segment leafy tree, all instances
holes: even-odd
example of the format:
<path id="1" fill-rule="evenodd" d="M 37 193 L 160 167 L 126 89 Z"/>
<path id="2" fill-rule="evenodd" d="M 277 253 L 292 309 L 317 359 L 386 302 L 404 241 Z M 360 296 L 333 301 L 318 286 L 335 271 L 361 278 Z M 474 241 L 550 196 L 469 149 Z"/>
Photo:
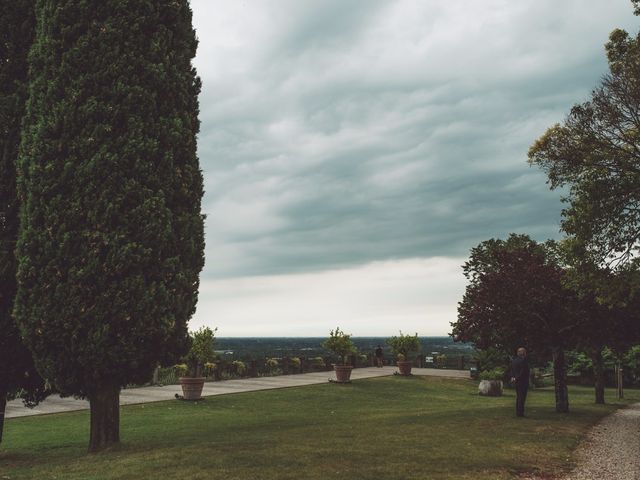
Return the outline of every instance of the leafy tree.
<path id="1" fill-rule="evenodd" d="M 619 360 L 630 347 L 640 341 L 640 325 L 637 312 L 640 305 L 640 271 L 637 267 L 635 259 L 620 266 L 614 270 L 599 265 L 585 252 L 583 244 L 573 237 L 562 241 L 562 255 L 566 271 L 565 284 L 576 293 L 576 348 L 587 354 L 592 363 L 595 388 L 596 403 L 604 403 L 605 371 L 603 351 L 614 350 Z"/>
<path id="2" fill-rule="evenodd" d="M 576 330 L 576 342 L 575 347 L 586 354 L 590 361 L 593 373 L 595 393 L 595 404 L 605 404 L 605 370 L 603 350 L 611 340 L 615 327 L 610 310 L 605 306 L 598 304 L 590 295 L 577 300 L 578 308 Z"/>
<path id="3" fill-rule="evenodd" d="M 567 412 L 569 408 L 564 351 L 573 342 L 574 328 L 570 305 L 573 300 L 571 292 L 563 286 L 564 271 L 559 265 L 556 245 L 552 242 L 539 244 L 525 235 L 512 234 L 506 241 L 493 239 L 482 242 L 471 250 L 470 258 L 463 266 L 464 274 L 469 282 L 462 300 L 459 304 L 457 321 L 452 323 L 452 334 L 457 341 L 473 342 L 479 350 L 494 348 L 513 353 L 521 345 L 540 356 L 552 355 L 554 362 L 556 401 L 556 411 Z"/>
<path id="4" fill-rule="evenodd" d="M 24 111 L 27 92 L 27 53 L 35 34 L 34 0 L 0 1 L 0 367 L 0 443 L 2 438 L 5 408 L 7 400 L 20 396 L 26 405 L 33 406 L 46 395 L 44 382 L 35 369 L 31 354 L 23 344 L 20 333 L 12 315 L 13 304 L 16 291 L 16 259 L 14 254 L 18 228 L 18 205 L 16 191 L 16 162 L 20 141 L 20 124 Z"/>
<path id="5" fill-rule="evenodd" d="M 330 337 L 322 343 L 322 347 L 330 351 L 339 356 L 342 362 L 342 365 L 348 365 L 347 357 L 352 354 L 357 352 L 357 350 L 351 339 L 351 335 L 347 334 L 336 327 L 337 329 L 330 331 Z"/>
<path id="6" fill-rule="evenodd" d="M 196 331 L 189 334 L 190 347 L 183 360 L 187 366 L 187 375 L 191 377 L 201 377 L 205 369 L 205 365 L 214 362 L 217 357 L 214 349 L 216 328 L 212 330 L 210 327 L 202 327 Z"/>
<path id="7" fill-rule="evenodd" d="M 202 181 L 196 151 L 199 81 L 191 64 L 197 45 L 187 0 L 143 2 L 60 0 L 39 0 L 36 5 L 37 33 L 30 54 L 30 88 L 18 166 L 18 182 L 21 222 L 17 247 L 18 287 L 14 312 L 39 370 L 64 394 L 89 398 L 91 412 L 90 451 L 96 451 L 119 441 L 119 393 L 122 385 L 147 381 L 158 362 L 173 363 L 187 348 L 187 321 L 195 310 L 200 272 L 203 265 L 203 218 L 200 212 Z"/>
<path id="8" fill-rule="evenodd" d="M 634 38 L 624 31 L 618 29 L 612 32 L 606 47 L 610 71 L 592 93 L 591 100 L 573 107 L 563 123 L 552 126 L 529 150 L 529 162 L 539 166 L 547 175 L 551 188 L 568 187 L 568 195 L 564 200 L 570 204 L 563 212 L 562 229 L 585 245 L 587 252 L 598 265 L 604 262 L 614 267 L 629 262 L 637 250 L 640 238 L 640 130 L 640 34 Z M 634 1 L 636 14 L 640 13 L 639 2 Z"/>
<path id="9" fill-rule="evenodd" d="M 394 356 L 399 360 L 404 361 L 408 359 L 410 353 L 419 351 L 420 347 L 420 341 L 416 332 L 414 336 L 408 335 L 404 335 L 400 330 L 400 335 L 389 338 L 386 343 L 391 347 Z"/>

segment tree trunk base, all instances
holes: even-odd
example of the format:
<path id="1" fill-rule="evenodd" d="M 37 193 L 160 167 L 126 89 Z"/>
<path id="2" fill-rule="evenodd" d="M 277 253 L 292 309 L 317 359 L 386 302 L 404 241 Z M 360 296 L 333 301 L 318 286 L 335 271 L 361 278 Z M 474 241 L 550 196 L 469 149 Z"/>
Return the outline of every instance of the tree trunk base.
<path id="1" fill-rule="evenodd" d="M 4 392 L 0 391 L 0 443 L 2 443 L 3 433 L 4 424 L 5 412 L 7 401 L 7 396 L 6 392 Z"/>
<path id="2" fill-rule="evenodd" d="M 91 421 L 90 428 L 90 433 L 89 452 L 98 452 L 119 443 L 119 398 L 120 388 L 112 385 L 102 385 L 89 397 Z"/>
<path id="3" fill-rule="evenodd" d="M 559 348 L 553 352 L 554 374 L 555 392 L 556 408 L 556 412 L 561 413 L 569 413 L 569 408 L 568 389 L 566 381 L 566 374 L 565 357 L 563 349 Z"/>
<path id="4" fill-rule="evenodd" d="M 605 379 L 604 364 L 601 352 L 597 351 L 591 354 L 591 360 L 592 360 L 595 383 L 595 404 L 605 404 Z"/>

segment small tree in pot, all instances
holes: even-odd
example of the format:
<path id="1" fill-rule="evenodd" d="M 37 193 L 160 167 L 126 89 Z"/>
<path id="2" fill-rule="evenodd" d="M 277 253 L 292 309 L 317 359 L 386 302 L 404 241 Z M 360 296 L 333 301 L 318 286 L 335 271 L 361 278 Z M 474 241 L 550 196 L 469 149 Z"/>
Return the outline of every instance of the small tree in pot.
<path id="1" fill-rule="evenodd" d="M 347 364 L 347 357 L 357 351 L 349 335 L 341 331 L 338 326 L 335 330 L 330 331 L 330 337 L 321 345 L 326 349 L 332 352 L 340 357 L 342 363 L 333 365 L 336 375 L 336 381 L 339 383 L 348 383 L 350 380 L 351 371 L 353 366 Z"/>
<path id="2" fill-rule="evenodd" d="M 412 364 L 409 358 L 409 355 L 414 352 L 418 352 L 420 348 L 420 344 L 417 333 L 413 336 L 405 335 L 400 330 L 400 335 L 392 337 L 386 341 L 391 348 L 393 353 L 397 360 L 397 365 L 401 375 L 411 375 L 411 368 Z"/>
<path id="3" fill-rule="evenodd" d="M 212 364 L 216 357 L 214 349 L 215 335 L 216 329 L 212 329 L 208 327 L 201 327 L 200 329 L 189 334 L 190 340 L 190 349 L 183 359 L 183 364 L 177 366 L 178 371 L 181 376 L 179 378 L 185 400 L 196 400 L 200 399 L 205 379 L 204 373 L 207 366 Z"/>

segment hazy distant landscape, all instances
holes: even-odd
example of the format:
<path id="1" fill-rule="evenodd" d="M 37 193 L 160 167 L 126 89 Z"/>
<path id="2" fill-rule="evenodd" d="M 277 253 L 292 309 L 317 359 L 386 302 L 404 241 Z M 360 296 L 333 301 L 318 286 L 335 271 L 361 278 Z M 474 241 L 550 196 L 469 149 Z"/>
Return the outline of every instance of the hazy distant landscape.
<path id="1" fill-rule="evenodd" d="M 327 351 L 321 346 L 326 337 L 221 337 L 216 340 L 216 350 L 228 358 L 241 359 L 272 357 L 299 356 L 313 357 L 326 355 Z M 438 336 L 436 337 L 420 337 L 421 347 L 421 354 L 429 356 L 435 353 L 451 355 L 463 355 L 470 356 L 473 352 L 473 345 L 453 341 L 450 336 Z M 365 354 L 373 353 L 377 345 L 381 345 L 385 352 L 385 356 L 389 357 L 391 353 L 386 341 L 390 337 L 351 337 L 360 353 Z"/>

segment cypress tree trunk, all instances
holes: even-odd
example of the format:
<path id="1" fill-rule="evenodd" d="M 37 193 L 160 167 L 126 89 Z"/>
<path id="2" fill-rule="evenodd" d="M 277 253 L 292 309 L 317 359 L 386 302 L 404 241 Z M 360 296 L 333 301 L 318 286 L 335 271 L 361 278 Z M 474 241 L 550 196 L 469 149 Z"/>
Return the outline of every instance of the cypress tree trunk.
<path id="1" fill-rule="evenodd" d="M 97 389 L 89 398 L 91 419 L 90 426 L 90 433 L 89 452 L 97 452 L 113 445 L 119 443 L 119 398 L 120 388 L 113 385 L 101 385 Z"/>
<path id="2" fill-rule="evenodd" d="M 553 354 L 555 389 L 556 411 L 560 413 L 568 413 L 569 409 L 568 390 L 566 380 L 566 370 L 564 350 L 561 348 L 555 348 Z"/>
<path id="3" fill-rule="evenodd" d="M 604 363 L 601 352 L 599 351 L 592 354 L 591 358 L 593 365 L 594 378 L 595 388 L 595 404 L 605 404 L 605 384 Z"/>
<path id="4" fill-rule="evenodd" d="M 0 443 L 2 443 L 4 423 L 6 405 L 7 401 L 7 393 L 4 391 L 0 391 Z"/>

